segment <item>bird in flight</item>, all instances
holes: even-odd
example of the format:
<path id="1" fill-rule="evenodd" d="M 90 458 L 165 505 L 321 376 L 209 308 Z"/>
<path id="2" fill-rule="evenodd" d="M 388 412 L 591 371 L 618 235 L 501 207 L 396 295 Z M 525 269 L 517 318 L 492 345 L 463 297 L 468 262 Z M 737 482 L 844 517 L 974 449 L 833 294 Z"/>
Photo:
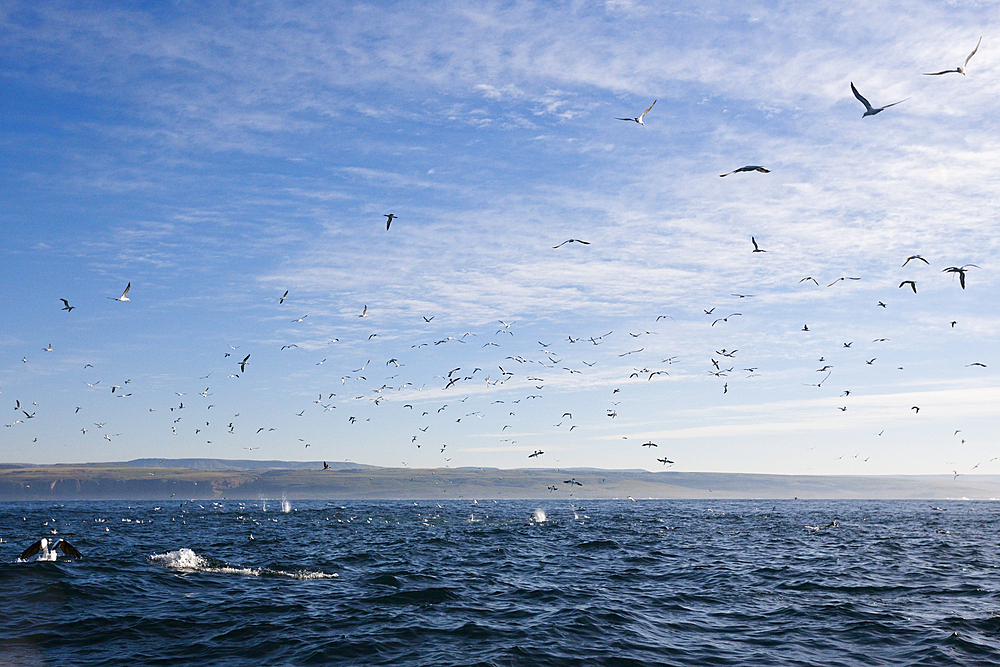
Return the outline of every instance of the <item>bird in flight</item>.
<path id="1" fill-rule="evenodd" d="M 908 262 L 912 260 L 916 260 L 923 261 L 924 263 L 929 265 L 929 261 L 918 254 L 907 257 L 902 266 L 906 266 Z"/>
<path id="2" fill-rule="evenodd" d="M 108 298 L 113 300 L 122 302 L 129 301 L 127 295 L 130 289 L 130 282 L 129 282 L 123 292 L 121 296 L 116 298 L 108 297 Z"/>
<path id="3" fill-rule="evenodd" d="M 569 239 L 561 243 L 556 246 L 553 246 L 554 249 L 558 248 L 568 243 L 580 243 L 585 245 L 589 245 L 591 243 L 586 241 L 578 239 Z"/>
<path id="4" fill-rule="evenodd" d="M 970 60 L 976 53 L 981 43 L 982 37 L 980 38 L 972 52 L 966 58 L 962 66 L 956 68 L 930 73 L 923 73 L 926 75 L 942 75 L 948 73 L 959 73 L 966 76 L 965 68 Z"/>
<path id="5" fill-rule="evenodd" d="M 832 286 L 838 282 L 846 280 L 853 280 L 857 281 L 861 279 L 860 277 L 848 277 L 844 276 L 846 277 L 841 277 L 833 281 L 829 284 L 828 283 L 827 287 L 831 287 Z"/>
<path id="6" fill-rule="evenodd" d="M 905 281 L 902 281 L 899 285 L 898 287 L 901 288 L 905 285 L 909 284 L 912 290 L 916 295 L 917 291 L 915 281 L 909 280 Z"/>
<path id="7" fill-rule="evenodd" d="M 942 272 L 950 272 L 959 274 L 961 288 L 965 290 L 965 270 L 970 267 L 981 268 L 974 264 L 968 264 L 961 267 L 954 267 L 954 266 L 945 268 Z"/>
<path id="8" fill-rule="evenodd" d="M 383 216 L 387 218 L 386 225 L 386 229 L 389 230 L 390 225 L 393 220 L 398 218 L 399 217 L 394 214 L 390 213 L 391 214 L 383 214 L 385 215 Z"/>
<path id="9" fill-rule="evenodd" d="M 63 302 L 64 306 L 62 310 L 68 311 L 72 311 L 75 307 L 76 306 L 71 306 L 66 299 L 61 299 L 59 300 Z"/>
<path id="10" fill-rule="evenodd" d="M 755 171 L 762 173 L 770 173 L 770 170 L 761 166 L 751 165 L 749 166 L 745 166 L 724 174 L 721 174 L 720 177 L 724 177 L 735 173 Z"/>
<path id="11" fill-rule="evenodd" d="M 665 457 L 661 458 L 658 458 L 657 461 L 662 463 L 665 465 L 669 464 L 673 464 L 674 462 Z"/>
<path id="12" fill-rule="evenodd" d="M 658 447 L 658 445 L 657 444 L 652 442 L 653 441 L 647 441 L 647 443 L 644 443 L 640 446 L 645 447 Z"/>
<path id="13" fill-rule="evenodd" d="M 808 276 L 803 278 L 799 281 L 799 284 L 806 281 L 811 281 L 818 286 L 819 284 L 814 277 Z"/>
<path id="14" fill-rule="evenodd" d="M 240 365 L 241 372 L 245 372 L 245 367 L 248 363 L 249 357 L 252 355 L 248 354 L 240 363 L 239 365 Z"/>
<path id="15" fill-rule="evenodd" d="M 537 457 L 542 454 L 545 453 L 541 450 L 535 450 L 532 454 L 528 455 L 528 458 L 532 458 Z"/>
<path id="16" fill-rule="evenodd" d="M 888 108 L 907 100 L 908 98 L 880 107 L 872 107 L 868 100 L 860 94 L 852 82 L 851 83 L 851 89 L 856 98 L 865 106 L 866 110 L 862 118 L 872 115 L 875 115 Z"/>
<path id="17" fill-rule="evenodd" d="M 756 253 L 759 252 L 765 252 L 767 251 L 760 248 L 759 248 L 758 244 L 753 236 L 751 238 L 754 249 L 752 252 Z"/>
<path id="18" fill-rule="evenodd" d="M 283 295 L 279 300 L 279 305 L 283 303 L 283 302 L 287 297 L 289 293 L 289 290 L 286 290 Z"/>
<path id="19" fill-rule="evenodd" d="M 365 305 L 362 312 L 358 317 L 365 317 L 367 312 L 367 305 Z"/>
<path id="20" fill-rule="evenodd" d="M 615 119 L 626 121 L 633 121 L 639 124 L 644 126 L 643 117 L 652 109 L 656 102 L 655 100 L 639 117 L 631 118 L 617 118 Z"/>

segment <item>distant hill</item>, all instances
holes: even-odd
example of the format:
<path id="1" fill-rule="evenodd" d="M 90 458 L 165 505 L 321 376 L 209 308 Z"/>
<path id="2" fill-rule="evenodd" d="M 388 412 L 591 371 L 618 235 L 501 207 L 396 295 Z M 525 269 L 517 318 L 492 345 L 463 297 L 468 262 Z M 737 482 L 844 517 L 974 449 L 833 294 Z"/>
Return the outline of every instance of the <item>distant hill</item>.
<path id="1" fill-rule="evenodd" d="M 149 499 L 275 498 L 304 499 L 435 499 L 458 498 L 528 499 L 545 497 L 590 499 L 612 498 L 817 499 L 1000 499 L 1000 475 L 867 476 L 773 475 L 630 470 L 453 468 L 421 469 L 376 467 L 350 463 L 330 463 L 330 469 L 322 470 L 322 462 L 301 462 L 201 459 L 142 459 L 121 463 L 0 466 L 0 500 Z"/>

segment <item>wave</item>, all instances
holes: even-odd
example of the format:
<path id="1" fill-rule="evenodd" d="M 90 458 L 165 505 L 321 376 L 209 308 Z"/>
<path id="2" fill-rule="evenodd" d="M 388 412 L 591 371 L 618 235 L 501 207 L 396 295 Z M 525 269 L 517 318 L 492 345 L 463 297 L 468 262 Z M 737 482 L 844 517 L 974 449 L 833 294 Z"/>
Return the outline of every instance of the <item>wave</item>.
<path id="1" fill-rule="evenodd" d="M 149 557 L 149 561 L 162 563 L 170 569 L 182 572 L 201 572 L 217 574 L 231 574 L 260 577 L 285 577 L 300 580 L 333 579 L 339 578 L 339 574 L 307 570 L 281 570 L 263 567 L 254 568 L 250 567 L 237 567 L 199 555 L 189 548 L 183 548 L 162 554 L 154 554 Z"/>

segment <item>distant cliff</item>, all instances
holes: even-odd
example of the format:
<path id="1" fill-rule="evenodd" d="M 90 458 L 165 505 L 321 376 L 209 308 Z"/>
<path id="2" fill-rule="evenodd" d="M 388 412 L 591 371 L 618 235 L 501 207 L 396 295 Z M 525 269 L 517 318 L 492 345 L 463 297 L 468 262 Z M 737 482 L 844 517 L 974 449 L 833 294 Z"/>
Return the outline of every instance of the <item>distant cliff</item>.
<path id="1" fill-rule="evenodd" d="M 383 468 L 346 463 L 322 469 L 322 462 L 240 461 L 208 459 L 161 460 L 149 459 L 121 463 L 0 466 L 0 500 L 149 499 L 279 498 L 355 499 L 536 498 L 546 497 L 601 498 L 822 498 L 826 499 L 949 498 L 989 499 L 1000 497 L 1000 476 L 806 476 L 672 472 L 650 472 L 641 470 L 448 468 L 438 469 Z"/>

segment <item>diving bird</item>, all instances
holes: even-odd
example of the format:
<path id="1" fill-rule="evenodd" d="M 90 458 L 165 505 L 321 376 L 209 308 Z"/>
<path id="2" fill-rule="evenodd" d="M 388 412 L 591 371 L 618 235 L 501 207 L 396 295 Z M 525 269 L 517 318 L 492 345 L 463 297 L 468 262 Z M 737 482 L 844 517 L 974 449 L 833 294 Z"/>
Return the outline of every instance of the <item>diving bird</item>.
<path id="1" fill-rule="evenodd" d="M 130 283 L 129 281 L 121 296 L 116 298 L 108 297 L 110 299 L 121 302 L 129 301 L 127 295 L 130 289 Z"/>
<path id="2" fill-rule="evenodd" d="M 67 541 L 63 539 L 58 540 L 50 546 L 50 541 L 46 538 L 42 538 L 30 546 L 19 555 L 19 560 L 26 560 L 37 554 L 39 554 L 35 561 L 53 561 L 57 560 L 57 551 L 61 551 L 66 556 L 72 559 L 78 559 L 82 558 L 82 554 L 72 545 Z"/>
<path id="3" fill-rule="evenodd" d="M 656 102 L 655 100 L 639 117 L 631 118 L 617 118 L 615 119 L 626 121 L 633 121 L 639 124 L 644 126 L 643 117 L 652 109 Z"/>
<path id="4" fill-rule="evenodd" d="M 872 115 L 875 115 L 888 108 L 908 100 L 910 98 L 906 98 L 897 102 L 880 107 L 872 107 L 868 100 L 863 97 L 858 91 L 851 81 L 851 89 L 856 98 L 865 106 L 866 110 L 862 118 Z"/>
<path id="5" fill-rule="evenodd" d="M 720 177 L 724 177 L 735 173 L 755 171 L 762 173 L 770 173 L 770 170 L 761 166 L 751 165 L 749 166 L 745 166 L 724 174 L 721 174 Z"/>
<path id="6" fill-rule="evenodd" d="M 760 249 L 754 237 L 752 236 L 751 238 L 754 249 L 752 252 L 756 253 L 759 252 L 766 252 L 766 250 Z"/>
<path id="7" fill-rule="evenodd" d="M 385 215 L 383 216 L 387 218 L 386 225 L 386 229 L 389 230 L 390 225 L 393 220 L 398 218 L 399 217 L 394 214 L 390 213 L 391 214 L 383 214 Z"/>
<path id="8" fill-rule="evenodd" d="M 966 76 L 965 66 L 966 67 L 969 61 L 976 53 L 981 43 L 982 38 L 981 36 L 976 46 L 964 61 L 963 65 L 954 69 L 949 69 L 931 73 L 924 73 L 924 75 L 942 75 L 948 73 L 959 73 Z"/>
<path id="9" fill-rule="evenodd" d="M 961 267 L 954 267 L 954 266 L 945 268 L 942 272 L 950 272 L 959 274 L 961 288 L 965 290 L 965 270 L 970 267 L 981 268 L 974 264 L 968 264 Z"/>
<path id="10" fill-rule="evenodd" d="M 59 300 L 63 302 L 64 306 L 62 310 L 68 311 L 72 311 L 75 307 L 76 306 L 71 306 L 66 299 L 61 299 Z"/>

